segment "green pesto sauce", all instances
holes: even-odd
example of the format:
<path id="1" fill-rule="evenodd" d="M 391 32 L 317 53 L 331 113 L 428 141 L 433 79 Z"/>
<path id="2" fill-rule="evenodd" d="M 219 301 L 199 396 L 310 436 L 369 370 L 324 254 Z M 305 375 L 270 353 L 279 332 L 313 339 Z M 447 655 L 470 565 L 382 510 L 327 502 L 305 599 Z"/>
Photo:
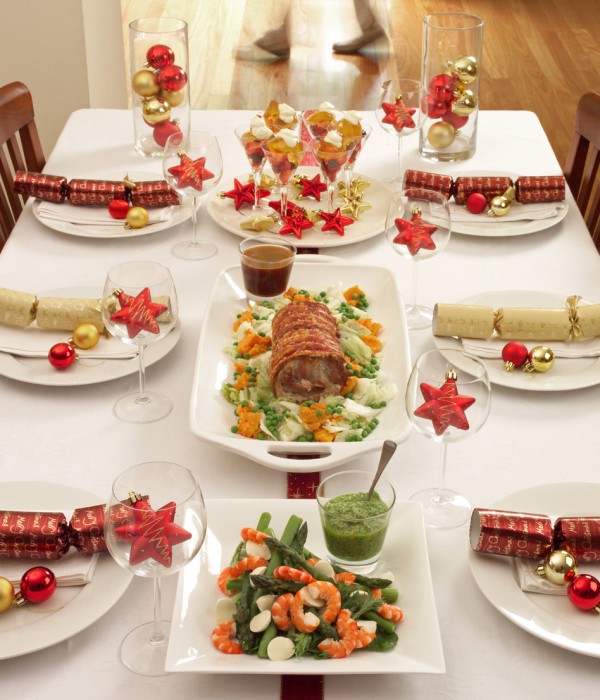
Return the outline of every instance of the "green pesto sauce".
<path id="1" fill-rule="evenodd" d="M 375 490 L 369 501 L 366 493 L 353 493 L 336 496 L 325 503 L 323 517 L 323 529 L 328 551 L 333 555 L 345 560 L 359 562 L 375 556 L 382 548 L 387 528 L 390 510 Z"/>

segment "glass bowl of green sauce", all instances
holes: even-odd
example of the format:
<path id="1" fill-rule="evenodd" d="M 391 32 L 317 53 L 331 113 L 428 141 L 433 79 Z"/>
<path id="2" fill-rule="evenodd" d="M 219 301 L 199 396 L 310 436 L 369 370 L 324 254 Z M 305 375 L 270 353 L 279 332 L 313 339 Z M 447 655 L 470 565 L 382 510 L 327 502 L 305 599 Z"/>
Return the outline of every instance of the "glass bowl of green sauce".
<path id="1" fill-rule="evenodd" d="M 334 474 L 323 480 L 319 486 L 316 494 L 328 557 L 331 562 L 342 566 L 356 573 L 369 573 L 376 568 L 384 542 L 391 514 L 396 498 L 393 486 L 385 478 L 380 478 L 370 499 L 367 499 L 367 493 L 375 475 L 365 471 L 349 470 Z"/>

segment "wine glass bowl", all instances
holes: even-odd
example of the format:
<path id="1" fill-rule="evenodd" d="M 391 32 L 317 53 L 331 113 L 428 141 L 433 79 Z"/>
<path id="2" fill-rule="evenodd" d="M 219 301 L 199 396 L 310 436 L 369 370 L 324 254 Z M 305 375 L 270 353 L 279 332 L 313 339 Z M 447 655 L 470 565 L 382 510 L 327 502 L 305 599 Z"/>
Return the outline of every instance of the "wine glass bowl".
<path id="1" fill-rule="evenodd" d="M 397 136 L 397 172 L 396 177 L 392 179 L 392 184 L 396 187 L 401 187 L 402 179 L 402 138 L 418 132 L 425 118 L 423 107 L 425 103 L 425 92 L 421 83 L 416 80 L 402 78 L 395 80 L 388 80 L 383 83 L 379 105 L 375 112 L 377 120 L 384 130 Z"/>
<path id="2" fill-rule="evenodd" d="M 426 523 L 433 527 L 456 527 L 467 521 L 470 516 L 471 506 L 465 497 L 445 487 L 446 448 L 448 443 L 464 439 L 476 432 L 483 426 L 489 414 L 491 398 L 489 379 L 485 365 L 479 358 L 459 350 L 432 350 L 422 354 L 416 361 L 408 381 L 406 395 L 406 409 L 413 426 L 426 437 L 441 445 L 441 474 L 439 486 L 423 490 L 410 497 L 422 503 Z"/>
<path id="3" fill-rule="evenodd" d="M 197 213 L 203 196 L 215 188 L 221 180 L 223 168 L 221 151 L 215 136 L 209 132 L 197 131 L 190 131 L 188 135 L 176 133 L 167 138 L 163 153 L 163 173 L 167 182 L 183 198 L 192 199 L 192 239 L 177 243 L 172 250 L 175 256 L 183 259 L 192 260 L 206 259 L 217 253 L 215 244 L 199 242 L 197 235 Z"/>
<path id="4" fill-rule="evenodd" d="M 336 146 L 326 140 L 328 137 L 324 140 L 311 142 L 310 148 L 316 159 L 322 175 L 327 185 L 328 200 L 327 209 L 328 213 L 333 213 L 334 209 L 333 203 L 336 191 L 335 184 L 344 171 L 344 167 L 348 163 L 354 149 L 354 145 L 348 148 L 344 147 L 340 136 L 340 145 Z"/>
<path id="5" fill-rule="evenodd" d="M 267 215 L 273 211 L 266 203 L 261 202 L 260 194 L 262 174 L 266 160 L 266 157 L 262 145 L 265 138 L 269 138 L 272 132 L 265 126 L 261 126 L 258 130 L 251 124 L 238 126 L 234 130 L 236 136 L 243 147 L 251 169 L 251 175 L 254 186 L 254 203 L 251 208 L 253 212 Z"/>
<path id="6" fill-rule="evenodd" d="M 264 142 L 262 147 L 266 158 L 270 165 L 279 186 L 280 194 L 280 211 L 281 217 L 287 213 L 288 194 L 288 184 L 301 162 L 305 151 L 305 145 L 292 130 L 282 130 L 270 139 Z"/>
<path id="7" fill-rule="evenodd" d="M 152 578 L 154 586 L 154 620 L 133 629 L 123 640 L 120 651 L 123 664 L 137 673 L 150 676 L 163 675 L 168 642 L 169 623 L 162 619 L 161 608 L 160 581 L 162 577 L 178 572 L 199 552 L 206 533 L 206 511 L 201 491 L 192 472 L 183 466 L 169 462 L 156 461 L 136 465 L 126 470 L 116 478 L 106 510 L 104 532 L 108 550 L 117 563 L 137 576 Z"/>
<path id="8" fill-rule="evenodd" d="M 419 262 L 430 258 L 442 252 L 448 243 L 451 233 L 451 223 L 449 203 L 441 193 L 423 189 L 409 189 L 403 194 L 395 194 L 388 209 L 385 226 L 387 239 L 394 251 L 403 258 L 411 260 L 414 265 L 412 269 L 412 280 L 410 300 L 405 306 L 408 329 L 426 328 L 431 325 L 433 314 L 432 309 L 417 303 L 417 290 Z"/>
<path id="9" fill-rule="evenodd" d="M 346 194 L 349 197 L 353 171 L 357 159 L 369 138 L 372 132 L 372 127 L 366 124 L 362 124 L 362 133 L 360 139 L 355 141 L 355 145 L 347 162 L 344 166 L 344 179 Z"/>
<path id="10" fill-rule="evenodd" d="M 178 302 L 175 287 L 169 270 L 158 263 L 147 261 L 134 261 L 121 264 L 109 269 L 104 286 L 101 307 L 103 321 L 108 331 L 123 342 L 138 347 L 139 369 L 139 391 L 125 396 L 118 400 L 114 407 L 115 414 L 123 421 L 137 423 L 153 422 L 166 416 L 172 410 L 172 403 L 169 398 L 159 393 L 146 391 L 145 384 L 144 350 L 147 344 L 160 341 L 173 329 L 178 317 Z"/>
<path id="11" fill-rule="evenodd" d="M 331 130 L 335 130 L 339 121 L 340 113 L 332 106 L 327 103 L 321 105 L 316 109 L 311 109 L 307 110 L 302 113 L 302 120 L 312 139 L 317 140 L 322 140 Z"/>

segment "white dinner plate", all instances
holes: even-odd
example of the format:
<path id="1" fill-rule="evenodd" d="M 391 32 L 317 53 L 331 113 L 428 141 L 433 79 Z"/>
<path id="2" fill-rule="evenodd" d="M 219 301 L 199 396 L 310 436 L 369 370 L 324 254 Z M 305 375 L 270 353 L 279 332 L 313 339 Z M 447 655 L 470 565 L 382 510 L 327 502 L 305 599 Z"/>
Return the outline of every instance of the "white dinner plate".
<path id="1" fill-rule="evenodd" d="M 72 366 L 64 370 L 58 370 L 51 366 L 47 358 L 27 357 L 0 352 L 0 375 L 22 382 L 48 386 L 67 387 L 94 384 L 120 378 L 138 372 L 139 363 L 137 354 L 126 358 L 85 358 L 85 350 L 80 350 L 78 359 Z M 144 365 L 148 367 L 164 357 L 174 348 L 181 336 L 181 326 L 179 320 L 168 335 L 161 340 L 147 345 L 144 354 Z M 37 296 L 51 296 L 81 298 L 94 298 L 101 296 L 97 288 L 74 287 L 40 292 Z M 57 331 L 46 331 L 52 339 L 48 341 L 48 350 L 56 342 L 65 342 L 72 334 L 68 331 L 61 332 L 63 337 L 58 337 Z M 111 336 L 106 340 L 105 345 L 113 343 L 120 348 L 123 344 L 121 340 Z M 34 333 L 47 333 L 42 329 L 38 329 L 33 325 L 27 329 Z M 0 331 L 0 339 L 3 331 L 10 331 L 9 327 L 3 327 Z"/>
<path id="2" fill-rule="evenodd" d="M 380 449 L 384 440 L 389 439 L 401 442 L 408 436 L 411 426 L 403 400 L 410 369 L 410 352 L 404 311 L 395 274 L 387 268 L 337 262 L 295 262 L 289 285 L 316 291 L 341 282 L 345 289 L 357 284 L 366 293 L 372 318 L 383 325 L 380 337 L 384 344 L 381 354 L 380 370 L 395 383 L 398 392 L 378 417 L 379 425 L 368 437 L 359 442 L 310 443 L 257 440 L 232 434 L 233 408 L 221 394 L 222 385 L 231 377 L 231 359 L 223 350 L 231 341 L 231 327 L 236 314 L 246 308 L 241 266 L 234 266 L 224 269 L 215 281 L 207 306 L 200 337 L 191 400 L 191 428 L 199 437 L 271 468 L 287 472 L 320 471 L 337 466 L 362 454 Z"/>
<path id="3" fill-rule="evenodd" d="M 179 205 L 174 205 L 170 220 L 148 225 L 139 229 L 126 229 L 123 222 L 122 226 L 109 223 L 105 226 L 88 224 L 82 225 L 66 221 L 60 221 L 41 216 L 38 211 L 41 202 L 37 199 L 32 206 L 33 214 L 39 222 L 48 228 L 70 235 L 91 238 L 128 238 L 148 235 L 169 229 L 191 218 L 191 203 L 185 201 Z M 147 172 L 145 173 L 129 173 L 131 180 L 140 182 L 165 179 L 160 174 Z M 101 177 L 96 176 L 92 179 L 113 180 L 121 180 L 112 173 Z M 106 216 L 110 221 L 110 215 L 106 206 Z"/>
<path id="4" fill-rule="evenodd" d="M 478 223 L 476 214 L 473 217 L 473 223 L 452 220 L 452 232 L 461 234 L 491 238 L 517 236 L 525 235 L 545 230 L 554 226 L 563 220 L 568 212 L 568 202 L 564 201 L 555 203 L 563 206 L 558 214 L 552 218 L 533 220 L 516 220 L 512 221 L 502 218 L 494 218 L 493 222 Z M 484 176 L 509 177 L 515 182 L 520 175 L 513 173 L 494 171 L 475 171 L 477 172 L 461 173 L 453 177 L 480 177 Z M 516 203 L 513 206 L 527 206 Z M 455 204 L 451 201 L 452 206 L 461 206 Z"/>
<path id="5" fill-rule="evenodd" d="M 301 240 L 292 235 L 287 237 L 297 245 L 306 248 L 325 248 L 343 246 L 367 240 L 383 232 L 385 228 L 387 213 L 393 194 L 389 188 L 375 179 L 356 173 L 353 178 L 360 177 L 371 185 L 363 191 L 363 201 L 371 204 L 372 208 L 361 213 L 358 219 L 352 224 L 346 227 L 344 236 L 340 236 L 335 232 L 322 231 L 318 222 L 313 228 L 303 231 Z M 239 224 L 245 219 L 253 216 L 251 208 L 248 204 L 236 212 L 234 201 L 229 198 L 219 198 L 218 193 L 215 189 L 209 196 L 207 202 L 207 210 L 212 219 L 223 228 L 243 238 L 272 233 L 279 236 L 276 225 L 272 230 L 258 233 L 241 229 Z M 321 201 L 316 201 L 309 198 L 296 201 L 295 195 L 300 191 L 289 185 L 289 200 L 309 210 L 317 210 L 327 208 L 327 192 L 321 193 Z M 311 178 L 320 172 L 317 167 L 299 167 L 297 173 Z M 233 181 L 225 181 L 219 191 L 227 191 L 233 188 Z M 246 183 L 248 175 L 237 176 L 238 181 Z M 343 205 L 343 199 L 337 199 L 333 202 L 335 207 Z M 267 197 L 261 201 L 267 201 L 274 198 Z"/>
<path id="6" fill-rule="evenodd" d="M 180 572 L 165 670 L 173 672 L 224 674 L 356 674 L 443 673 L 445 666 L 429 566 L 421 505 L 414 502 L 397 502 L 394 508 L 380 563 L 373 575 L 389 570 L 395 575 L 400 597 L 397 604 L 403 609 L 404 617 L 396 629 L 399 639 L 397 646 L 387 653 L 358 652 L 345 659 L 323 660 L 304 658 L 278 662 L 247 655 L 225 655 L 212 646 L 211 633 L 215 626 L 215 607 L 217 599 L 223 596 L 217 586 L 217 576 L 229 561 L 239 540 L 239 532 L 243 526 L 255 526 L 261 513 L 266 510 L 273 515 L 271 525 L 277 535 L 281 534 L 290 515 L 295 514 L 308 522 L 308 550 L 326 556 L 316 500 L 208 500 L 206 504 L 209 527 L 201 553 Z"/>
<path id="7" fill-rule="evenodd" d="M 12 608 L 0 616 L 0 659 L 6 659 L 37 651 L 58 643 L 80 632 L 96 621 L 113 607 L 125 592 L 133 575 L 118 565 L 108 553 L 100 553 L 92 580 L 88 585 L 59 587 L 50 599 L 29 609 L 23 608 Z M 3 482 L 0 489 L 0 510 L 43 511 L 63 512 L 102 503 L 103 499 L 85 490 L 62 484 L 34 481 L 29 482 Z M 38 564 L 32 560 L 23 560 L 23 574 L 29 568 Z M 44 561 L 44 565 L 52 570 L 52 562 Z M 2 571 L 2 564 L 0 559 L 0 576 Z"/>
<path id="8" fill-rule="evenodd" d="M 563 596 L 524 592 L 519 586 L 515 563 L 511 557 L 482 554 L 470 550 L 469 557 L 471 572 L 482 593 L 495 608 L 512 622 L 531 634 L 557 646 L 586 655 L 600 657 L 600 640 L 598 614 L 578 610 Z M 565 516 L 590 516 L 600 514 L 600 483 L 562 483 L 558 484 L 545 484 L 520 491 L 495 502 L 491 508 L 516 512 L 546 514 L 552 517 Z M 580 572 L 585 573 L 584 567 L 580 567 Z"/>
<path id="9" fill-rule="evenodd" d="M 511 372 L 504 370 L 504 363 L 501 358 L 493 359 L 481 357 L 487 368 L 490 381 L 501 386 L 528 391 L 563 391 L 585 388 L 600 383 L 600 357 L 564 358 L 557 358 L 552 368 L 544 373 L 527 373 L 517 370 Z M 567 296 L 548 292 L 510 290 L 510 291 L 489 292 L 471 296 L 455 302 L 459 304 L 491 306 L 495 310 L 502 307 L 557 308 L 564 308 Z M 464 349 L 462 341 L 454 337 L 441 337 L 433 336 L 434 343 L 442 352 L 446 349 Z M 525 341 L 529 349 L 537 345 L 545 345 L 551 347 L 551 341 L 538 342 L 534 341 Z"/>

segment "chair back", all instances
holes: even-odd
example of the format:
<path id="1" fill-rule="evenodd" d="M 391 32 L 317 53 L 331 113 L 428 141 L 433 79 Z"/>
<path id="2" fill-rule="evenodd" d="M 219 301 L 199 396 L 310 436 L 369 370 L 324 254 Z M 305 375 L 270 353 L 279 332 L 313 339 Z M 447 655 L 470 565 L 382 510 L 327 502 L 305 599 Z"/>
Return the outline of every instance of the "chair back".
<path id="1" fill-rule="evenodd" d="M 574 132 L 564 169 L 564 174 L 582 215 L 587 225 L 593 240 L 600 253 L 600 182 L 598 177 L 600 161 L 600 94 L 592 92 L 583 95 L 578 104 L 576 115 Z"/>
<path id="2" fill-rule="evenodd" d="M 40 173 L 46 163 L 35 123 L 32 97 L 26 86 L 20 82 L 13 82 L 0 88 L 0 250 L 1 250 L 22 210 L 26 198 L 14 193 L 12 187 L 15 170 L 27 170 Z"/>

